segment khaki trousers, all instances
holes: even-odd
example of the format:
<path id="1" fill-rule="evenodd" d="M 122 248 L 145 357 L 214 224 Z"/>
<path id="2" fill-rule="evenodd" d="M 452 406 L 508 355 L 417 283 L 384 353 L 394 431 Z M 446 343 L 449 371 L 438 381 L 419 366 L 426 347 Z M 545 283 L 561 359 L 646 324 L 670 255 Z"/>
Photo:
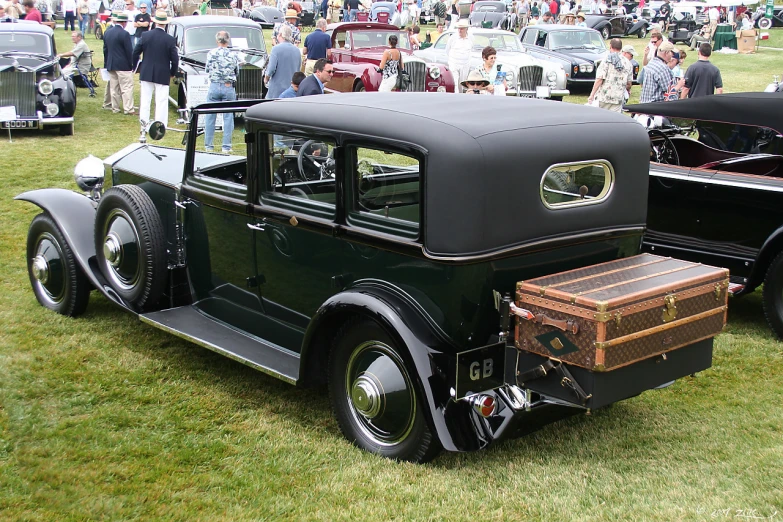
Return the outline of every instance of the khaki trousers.
<path id="1" fill-rule="evenodd" d="M 123 113 L 127 114 L 134 111 L 133 88 L 133 71 L 109 71 L 110 78 L 111 102 L 113 112 L 119 112 L 120 108 L 120 102 L 122 102 Z"/>
<path id="2" fill-rule="evenodd" d="M 621 113 L 622 111 L 623 104 L 615 104 L 600 102 L 599 100 L 599 108 L 615 112 Z"/>
<path id="3" fill-rule="evenodd" d="M 307 59 L 305 65 L 304 72 L 306 76 L 313 74 L 314 70 L 314 66 L 316 62 L 316 60 L 311 60 Z"/>

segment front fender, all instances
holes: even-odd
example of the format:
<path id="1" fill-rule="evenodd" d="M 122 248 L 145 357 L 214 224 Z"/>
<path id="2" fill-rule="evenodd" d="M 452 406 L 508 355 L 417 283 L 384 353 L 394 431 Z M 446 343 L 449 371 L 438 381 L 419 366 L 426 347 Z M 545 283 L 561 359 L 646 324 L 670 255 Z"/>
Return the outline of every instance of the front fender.
<path id="1" fill-rule="evenodd" d="M 135 312 L 131 305 L 123 300 L 113 291 L 100 273 L 95 260 L 96 256 L 94 238 L 94 231 L 97 203 L 83 194 L 63 189 L 55 189 L 51 188 L 29 191 L 18 195 L 14 199 L 35 204 L 50 215 L 58 227 L 74 254 L 76 261 L 93 286 L 104 294 L 107 298 L 131 312 Z"/>
<path id="2" fill-rule="evenodd" d="M 383 75 L 375 69 L 375 66 L 364 69 L 357 77 L 363 82 L 366 91 L 370 91 L 374 92 L 379 90 L 380 84 L 383 79 Z"/>
<path id="3" fill-rule="evenodd" d="M 634 35 L 638 33 L 643 27 L 647 28 L 648 24 L 649 23 L 645 20 L 640 20 L 634 24 L 628 32 L 627 34 L 630 35 Z"/>
<path id="4" fill-rule="evenodd" d="M 415 373 L 414 377 L 421 396 L 425 399 L 429 412 L 428 421 L 445 449 L 451 451 L 464 451 L 478 448 L 487 444 L 482 436 L 466 426 L 464 408 L 450 399 L 450 377 L 454 371 L 456 348 L 450 348 L 447 340 L 438 332 L 437 328 L 415 304 L 412 299 L 395 290 L 378 286 L 359 286 L 334 295 L 321 306 L 311 321 L 304 338 L 301 356 L 302 375 L 312 377 L 313 373 L 326 367 L 326 354 L 332 339 L 344 323 L 352 317 L 363 316 L 374 320 L 408 350 L 403 355 Z"/>

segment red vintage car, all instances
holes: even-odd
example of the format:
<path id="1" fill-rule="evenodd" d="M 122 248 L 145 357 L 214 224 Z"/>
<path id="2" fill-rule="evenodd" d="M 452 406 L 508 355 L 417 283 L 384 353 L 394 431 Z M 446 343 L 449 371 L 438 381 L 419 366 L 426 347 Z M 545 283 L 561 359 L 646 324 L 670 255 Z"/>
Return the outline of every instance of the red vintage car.
<path id="1" fill-rule="evenodd" d="M 335 74 L 325 86 L 327 91 L 342 92 L 377 91 L 383 76 L 377 69 L 385 49 L 389 49 L 388 38 L 393 34 L 399 38 L 397 47 L 401 52 L 405 70 L 409 73 L 411 80 L 409 91 L 428 92 L 454 92 L 454 84 L 453 77 L 447 66 L 433 63 L 427 63 L 420 58 L 413 56 L 411 46 L 406 32 L 391 24 L 361 22 L 333 23 L 326 28 L 332 40 L 332 59 L 334 63 Z"/>

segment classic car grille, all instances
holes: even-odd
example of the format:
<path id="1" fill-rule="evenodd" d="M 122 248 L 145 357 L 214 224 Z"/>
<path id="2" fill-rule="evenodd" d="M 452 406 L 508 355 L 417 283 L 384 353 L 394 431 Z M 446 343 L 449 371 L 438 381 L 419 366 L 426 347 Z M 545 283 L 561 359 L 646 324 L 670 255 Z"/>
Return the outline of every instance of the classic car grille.
<path id="1" fill-rule="evenodd" d="M 532 66 L 524 66 L 520 67 L 518 78 L 520 91 L 535 91 L 537 86 L 542 85 L 543 68 L 539 66 L 530 65 Z"/>
<path id="2" fill-rule="evenodd" d="M 408 91 L 421 92 L 425 91 L 426 70 L 426 65 L 424 62 L 416 61 L 404 62 L 405 71 L 407 71 L 411 80 L 411 85 Z"/>
<path id="3" fill-rule="evenodd" d="M 245 68 L 241 68 L 238 75 L 236 85 L 236 93 L 237 99 L 259 99 L 263 97 L 262 91 L 263 85 L 263 70 L 255 67 L 249 67 Z"/>
<path id="4" fill-rule="evenodd" d="M 36 93 L 35 72 L 23 72 L 5 71 L 0 74 L 0 106 L 15 106 L 17 115 L 21 117 L 32 117 L 36 115 Z"/>

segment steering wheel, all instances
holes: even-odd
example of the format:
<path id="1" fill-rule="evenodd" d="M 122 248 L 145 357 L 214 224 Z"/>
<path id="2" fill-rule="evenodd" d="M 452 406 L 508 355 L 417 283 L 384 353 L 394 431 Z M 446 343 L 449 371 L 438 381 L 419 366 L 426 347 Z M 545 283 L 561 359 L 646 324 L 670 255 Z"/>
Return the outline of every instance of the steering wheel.
<path id="1" fill-rule="evenodd" d="M 328 148 L 327 144 L 312 139 L 306 141 L 299 149 L 297 159 L 297 164 L 299 171 L 304 179 L 311 180 L 333 178 L 335 174 L 335 163 L 331 152 L 325 153 Z"/>
<path id="2" fill-rule="evenodd" d="M 680 161 L 678 153 L 670 138 L 664 133 L 657 129 L 648 129 L 648 135 L 650 138 L 652 160 L 659 163 L 674 165 L 680 165 Z M 662 139 L 662 144 L 658 145 L 654 145 L 653 138 L 658 138 Z"/>

